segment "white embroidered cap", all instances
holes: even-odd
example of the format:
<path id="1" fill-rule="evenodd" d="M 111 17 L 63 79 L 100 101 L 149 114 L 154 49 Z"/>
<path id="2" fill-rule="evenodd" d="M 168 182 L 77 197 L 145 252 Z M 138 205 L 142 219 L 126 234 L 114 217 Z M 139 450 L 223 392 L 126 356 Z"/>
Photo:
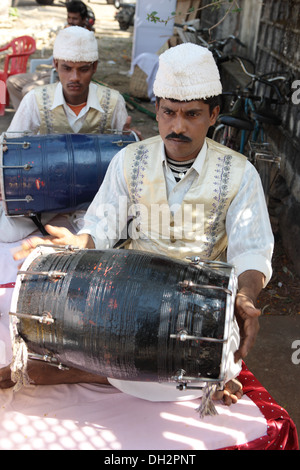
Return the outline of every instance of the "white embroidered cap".
<path id="1" fill-rule="evenodd" d="M 159 56 L 159 65 L 155 80 L 153 87 L 153 91 L 156 97 L 179 100 L 180 101 L 189 101 L 199 99 L 205 99 L 222 93 L 222 87 L 218 68 L 212 54 L 207 48 L 191 43 L 185 43 L 172 47 Z"/>
<path id="2" fill-rule="evenodd" d="M 98 45 L 94 33 L 82 27 L 76 26 L 70 26 L 60 31 L 55 40 L 53 51 L 53 58 L 72 62 L 93 62 L 98 60 Z"/>

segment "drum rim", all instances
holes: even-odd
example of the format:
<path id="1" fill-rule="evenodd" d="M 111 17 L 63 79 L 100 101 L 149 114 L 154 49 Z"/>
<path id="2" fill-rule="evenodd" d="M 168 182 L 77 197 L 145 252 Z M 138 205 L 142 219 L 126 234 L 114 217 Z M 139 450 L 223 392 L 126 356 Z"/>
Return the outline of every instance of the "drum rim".
<path id="1" fill-rule="evenodd" d="M 226 381 L 228 379 L 226 375 L 227 369 L 228 358 L 230 353 L 230 341 L 233 330 L 233 326 L 235 319 L 234 309 L 236 294 L 238 286 L 236 271 L 234 266 L 231 266 L 231 269 L 229 277 L 228 288 L 231 292 L 231 294 L 227 294 L 227 299 L 225 311 L 225 320 L 223 336 L 224 339 L 227 338 L 227 342 L 223 344 L 220 372 L 220 376 L 222 379 L 222 381 Z"/>
<path id="2" fill-rule="evenodd" d="M 2 196 L 2 202 L 5 214 L 8 217 L 18 218 L 19 217 L 24 217 L 27 215 L 25 214 L 10 214 L 9 212 L 8 203 L 12 201 L 8 199 L 6 199 L 4 173 L 3 171 L 4 167 L 4 155 L 3 148 L 5 144 L 5 140 L 7 136 L 5 132 L 1 134 L 0 139 L 0 148 L 1 146 L 0 153 L 0 188 Z M 25 136 L 26 136 L 26 131 L 24 132 L 19 132 L 21 136 L 13 138 L 17 139 L 21 138 Z M 31 136 L 29 137 L 33 137 L 35 136 Z"/>
<path id="3" fill-rule="evenodd" d="M 17 314 L 17 306 L 19 297 L 19 293 L 21 288 L 23 278 L 24 278 L 25 274 L 18 274 L 17 272 L 17 276 L 15 284 L 12 295 L 10 310 L 10 317 L 11 331 L 12 339 L 18 335 L 17 329 L 18 317 L 13 314 Z M 30 266 L 35 259 L 40 256 L 50 254 L 56 252 L 55 248 L 50 245 L 38 245 L 26 258 L 22 264 L 20 269 L 17 271 L 27 271 Z"/>

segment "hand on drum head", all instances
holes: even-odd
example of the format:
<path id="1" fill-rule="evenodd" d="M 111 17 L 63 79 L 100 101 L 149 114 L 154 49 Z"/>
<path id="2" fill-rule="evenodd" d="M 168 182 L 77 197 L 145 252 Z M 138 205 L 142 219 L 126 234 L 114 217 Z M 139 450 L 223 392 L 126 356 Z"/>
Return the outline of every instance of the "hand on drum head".
<path id="1" fill-rule="evenodd" d="M 72 234 L 67 228 L 63 227 L 55 227 L 50 225 L 46 225 L 45 228 L 49 236 L 43 237 L 33 237 L 24 241 L 21 246 L 21 249 L 15 252 L 14 257 L 15 260 L 20 260 L 26 258 L 37 246 L 43 244 L 64 245 L 71 245 L 78 248 L 94 248 L 94 244 L 91 237 L 87 234 L 77 235 Z"/>
<path id="2" fill-rule="evenodd" d="M 235 362 L 241 359 L 244 359 L 252 348 L 255 342 L 259 329 L 259 322 L 258 318 L 262 312 L 254 306 L 254 302 L 250 298 L 246 296 L 241 294 L 237 294 L 236 298 L 235 309 L 235 315 L 239 326 L 240 334 L 240 342 L 239 349 L 235 353 Z"/>

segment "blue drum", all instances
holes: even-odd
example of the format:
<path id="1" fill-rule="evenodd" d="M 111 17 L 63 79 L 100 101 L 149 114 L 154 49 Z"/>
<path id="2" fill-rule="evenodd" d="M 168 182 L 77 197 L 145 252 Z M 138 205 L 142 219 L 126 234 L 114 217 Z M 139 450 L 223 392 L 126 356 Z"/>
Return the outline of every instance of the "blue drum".
<path id="1" fill-rule="evenodd" d="M 50 135 L 26 136 L 4 140 L 3 135 L 1 145 L 0 178 L 2 198 L 7 216 L 32 216 L 45 212 L 69 212 L 79 207 L 86 208 L 93 199 L 103 180 L 109 164 L 115 154 L 124 147 L 136 140 L 134 135 L 110 134 L 101 135 L 89 134 L 56 134 Z"/>

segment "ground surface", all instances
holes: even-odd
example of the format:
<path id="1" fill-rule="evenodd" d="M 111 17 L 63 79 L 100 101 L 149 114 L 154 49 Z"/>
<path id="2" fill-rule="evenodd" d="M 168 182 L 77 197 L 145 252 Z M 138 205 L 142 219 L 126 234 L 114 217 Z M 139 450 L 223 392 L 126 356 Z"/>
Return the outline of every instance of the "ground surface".
<path id="1" fill-rule="evenodd" d="M 267 287 L 261 294 L 259 298 L 259 307 L 261 308 L 264 315 L 300 315 L 300 286 L 299 277 L 295 274 L 292 262 L 286 255 L 282 246 L 280 236 L 276 237 L 275 248 L 273 258 L 273 275 L 271 280 Z"/>
<path id="2" fill-rule="evenodd" d="M 288 259 L 282 247 L 280 237 L 277 233 L 273 261 L 273 268 L 274 272 L 272 280 L 260 296 L 258 304 L 262 311 L 261 331 L 254 349 L 249 356 L 247 364 L 276 400 L 286 407 L 298 426 L 300 426 L 300 413 L 296 398 L 300 392 L 300 364 L 294 364 L 291 360 L 293 342 L 300 339 L 300 284 L 293 267 L 292 260 Z M 117 89 L 122 93 L 129 93 L 130 80 L 129 73 L 131 62 L 131 52 L 133 37 L 133 30 L 131 26 L 128 31 L 120 31 L 118 22 L 113 19 L 116 12 L 115 6 L 107 5 L 106 0 L 95 0 L 89 3 L 96 16 L 96 35 L 99 40 L 100 61 L 95 79 Z M 0 46 L 8 42 L 11 38 L 25 34 L 35 36 L 37 43 L 37 51 L 33 57 L 49 57 L 52 53 L 53 42 L 57 32 L 64 24 L 66 17 L 66 11 L 59 1 L 55 0 L 54 5 L 45 7 L 38 6 L 34 0 L 19 0 L 18 5 L 17 16 L 8 18 L 0 16 Z M 154 113 L 154 107 L 151 103 L 143 101 L 130 106 L 128 110 L 133 119 L 133 125 L 140 129 L 144 138 L 152 136 L 157 134 L 157 127 L 155 119 L 147 112 Z M 0 133 L 6 130 L 13 116 L 13 109 L 7 109 L 5 116 L 0 117 Z"/>

